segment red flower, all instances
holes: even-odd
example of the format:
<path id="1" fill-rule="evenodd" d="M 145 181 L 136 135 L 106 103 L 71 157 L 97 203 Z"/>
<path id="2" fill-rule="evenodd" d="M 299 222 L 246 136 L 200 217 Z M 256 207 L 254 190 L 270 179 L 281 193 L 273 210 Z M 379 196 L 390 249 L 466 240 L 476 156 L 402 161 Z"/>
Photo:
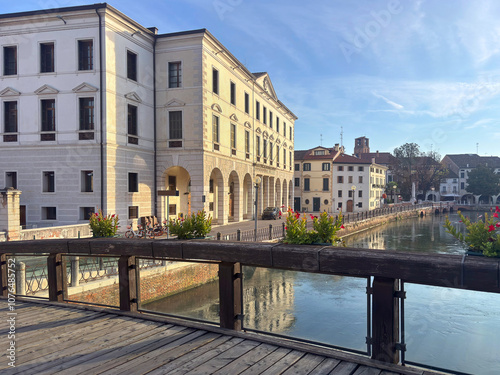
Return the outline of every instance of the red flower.
<path id="1" fill-rule="evenodd" d="M 297 219 L 301 216 L 300 215 L 299 213 L 296 213 L 295 217 L 296 215 L 296 219 Z"/>
<path id="2" fill-rule="evenodd" d="M 313 219 L 314 219 L 314 217 L 311 213 L 310 215 L 310 218 Z"/>
<path id="3" fill-rule="evenodd" d="M 500 227 L 500 222 L 497 222 L 496 225 L 497 228 Z"/>
<path id="4" fill-rule="evenodd" d="M 496 212 L 500 212 L 500 210 L 499 206 L 496 206 Z"/>
<path id="5" fill-rule="evenodd" d="M 499 216 L 497 212 L 496 211 L 493 215 L 493 217 L 498 218 L 499 218 Z"/>
<path id="6" fill-rule="evenodd" d="M 285 230 L 287 230 L 287 227 L 285 225 Z"/>
<path id="7" fill-rule="evenodd" d="M 489 232 L 494 231 L 495 230 L 495 226 L 494 225 L 490 225 L 488 231 Z"/>
<path id="8" fill-rule="evenodd" d="M 344 225 L 341 225 L 340 229 L 344 229 L 345 228 Z"/>
<path id="9" fill-rule="evenodd" d="M 110 217 L 113 218 L 115 217 L 115 214 L 114 214 Z"/>

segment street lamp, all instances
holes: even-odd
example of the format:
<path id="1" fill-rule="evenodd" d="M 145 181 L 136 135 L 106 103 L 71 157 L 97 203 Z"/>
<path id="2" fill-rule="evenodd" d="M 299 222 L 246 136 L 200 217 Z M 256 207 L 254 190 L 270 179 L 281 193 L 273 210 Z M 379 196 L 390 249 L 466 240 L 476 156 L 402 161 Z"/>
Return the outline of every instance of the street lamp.
<path id="1" fill-rule="evenodd" d="M 258 205 L 258 193 L 259 185 L 261 182 L 261 178 L 258 176 L 256 176 L 254 181 L 255 193 L 255 199 L 254 203 L 255 207 L 254 213 L 255 211 L 255 225 L 254 238 L 254 242 L 258 241 L 257 240 L 257 230 L 258 212 L 257 213 Z"/>
<path id="2" fill-rule="evenodd" d="M 432 200 L 434 203 L 435 199 L 435 195 L 434 194 L 435 188 L 433 187 L 430 188 L 432 192 Z"/>
<path id="3" fill-rule="evenodd" d="M 352 186 L 351 187 L 352 192 L 353 190 L 352 197 L 353 206 L 353 210 L 352 212 L 356 211 L 355 210 L 355 194 L 356 186 L 354 185 Z"/>
<path id="4" fill-rule="evenodd" d="M 397 184 L 394 183 L 392 186 L 392 197 L 391 195 L 393 203 L 393 204 L 395 203 L 394 194 L 395 190 L 397 190 Z"/>

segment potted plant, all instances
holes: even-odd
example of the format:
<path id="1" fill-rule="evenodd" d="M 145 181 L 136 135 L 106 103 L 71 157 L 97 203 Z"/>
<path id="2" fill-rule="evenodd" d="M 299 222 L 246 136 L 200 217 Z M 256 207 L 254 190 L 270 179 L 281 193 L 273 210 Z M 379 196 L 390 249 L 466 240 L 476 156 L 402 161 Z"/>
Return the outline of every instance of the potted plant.
<path id="1" fill-rule="evenodd" d="M 205 211 L 202 210 L 185 218 L 178 218 L 169 220 L 167 225 L 170 233 L 177 236 L 178 239 L 204 239 L 210 233 L 211 229 L 212 218 L 210 215 L 206 215 Z"/>
<path id="2" fill-rule="evenodd" d="M 89 220 L 89 224 L 92 231 L 93 237 L 113 237 L 116 235 L 119 225 L 118 226 L 119 220 L 118 215 L 114 214 L 109 214 L 105 216 L 100 208 L 97 213 L 92 214 Z"/>
<path id="3" fill-rule="evenodd" d="M 305 214 L 301 219 L 300 213 L 290 210 L 289 208 L 286 222 L 284 243 L 293 244 L 311 244 L 336 245 L 342 242 L 340 238 L 336 235 L 337 231 L 343 228 L 342 222 L 343 218 L 341 212 L 336 219 L 325 212 L 321 213 L 319 216 L 309 215 L 313 222 L 313 230 L 307 230 L 307 219 Z"/>
<path id="4" fill-rule="evenodd" d="M 446 218 L 444 226 L 447 230 L 447 232 L 451 234 L 467 246 L 468 254 L 475 255 L 481 255 L 493 257 L 500 257 L 500 238 L 499 233 L 500 225 L 499 218 L 500 210 L 497 205 L 495 212 L 489 216 L 486 212 L 482 219 L 478 219 L 478 221 L 473 222 L 459 211 L 457 212 L 460 218 L 460 222 L 465 225 L 465 233 L 458 229 L 450 222 L 448 217 Z"/>

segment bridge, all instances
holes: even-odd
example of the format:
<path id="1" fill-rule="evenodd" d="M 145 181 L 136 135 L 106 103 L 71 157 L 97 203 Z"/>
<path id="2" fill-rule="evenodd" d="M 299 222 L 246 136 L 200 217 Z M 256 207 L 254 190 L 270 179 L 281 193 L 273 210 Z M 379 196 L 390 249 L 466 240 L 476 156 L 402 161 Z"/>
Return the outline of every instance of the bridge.
<path id="1" fill-rule="evenodd" d="M 55 373 L 54 369 L 74 375 L 84 368 L 87 373 L 149 373 L 290 374 L 430 374 L 434 373 L 405 360 L 404 323 L 404 282 L 495 293 L 500 293 L 500 259 L 446 255 L 315 246 L 304 246 L 264 243 L 239 243 L 208 241 L 86 239 L 9 242 L 0 244 L 0 309 L 5 314 L 16 313 L 15 368 L 10 368 L 5 361 L 1 364 L 4 373 Z M 365 353 L 351 353 L 319 343 L 305 342 L 295 338 L 266 335 L 243 327 L 242 266 L 250 266 L 362 278 L 367 279 L 367 349 Z M 136 272 L 139 259 L 154 259 L 208 263 L 217 265 L 219 280 L 220 320 L 217 325 L 152 314 L 141 309 L 139 292 L 140 274 Z M 68 299 L 66 263 L 69 256 L 118 257 L 119 289 L 119 305 L 115 308 L 78 304 Z M 13 255 L 44 256 L 47 260 L 49 299 L 41 301 L 14 295 L 11 267 Z"/>

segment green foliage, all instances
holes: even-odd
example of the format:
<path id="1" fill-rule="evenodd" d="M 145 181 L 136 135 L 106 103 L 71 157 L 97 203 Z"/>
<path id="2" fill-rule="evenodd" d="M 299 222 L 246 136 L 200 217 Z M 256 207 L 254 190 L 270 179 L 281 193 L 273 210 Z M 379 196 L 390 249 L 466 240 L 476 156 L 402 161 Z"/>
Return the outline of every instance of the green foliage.
<path id="1" fill-rule="evenodd" d="M 492 169 L 487 167 L 483 165 L 479 165 L 479 166 L 468 173 L 468 177 L 467 181 L 468 185 L 466 191 L 475 195 L 485 195 L 489 196 L 496 195 L 500 193 L 500 175 L 495 174 Z"/>
<path id="2" fill-rule="evenodd" d="M 306 244 L 323 243 L 336 244 L 342 241 L 340 239 L 336 234 L 339 229 L 343 228 L 342 221 L 342 213 L 336 219 L 325 212 L 321 213 L 319 217 L 311 215 L 310 216 L 313 221 L 313 230 L 307 231 L 307 219 L 305 215 L 303 217 L 297 212 L 290 211 L 289 209 L 286 221 L 284 243 L 293 244 Z"/>
<path id="3" fill-rule="evenodd" d="M 95 213 L 91 216 L 89 220 L 89 224 L 93 234 L 93 237 L 111 237 L 115 236 L 119 226 L 119 220 L 118 215 L 113 214 L 109 214 L 105 216 L 100 208 L 97 213 Z"/>
<path id="4" fill-rule="evenodd" d="M 178 239 L 183 239 L 204 238 L 211 231 L 212 219 L 210 215 L 207 216 L 204 210 L 202 210 L 185 218 L 178 218 L 169 220 L 168 225 L 169 232 L 173 235 L 176 235 Z"/>
<path id="5" fill-rule="evenodd" d="M 465 235 L 450 222 L 448 216 L 446 219 L 444 225 L 447 231 L 467 246 L 469 251 L 481 253 L 487 256 L 500 256 L 500 237 L 498 233 L 500 226 L 500 222 L 493 219 L 498 218 L 500 210 L 497 206 L 495 213 L 491 216 L 486 213 L 484 215 L 484 220 L 478 220 L 477 222 L 473 222 L 459 211 L 457 211 L 462 223 L 465 225 Z"/>

